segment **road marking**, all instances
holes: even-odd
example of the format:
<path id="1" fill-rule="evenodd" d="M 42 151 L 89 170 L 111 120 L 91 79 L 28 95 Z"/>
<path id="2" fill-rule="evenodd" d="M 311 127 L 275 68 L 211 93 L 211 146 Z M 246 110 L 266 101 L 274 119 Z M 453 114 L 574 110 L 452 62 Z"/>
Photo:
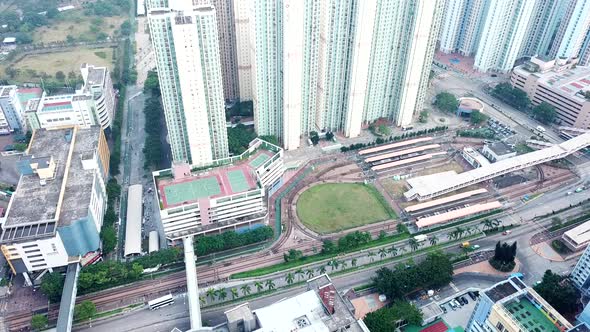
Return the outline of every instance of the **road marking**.
<path id="1" fill-rule="evenodd" d="M 449 285 L 455 292 L 459 292 L 460 291 L 453 282 L 450 282 Z"/>

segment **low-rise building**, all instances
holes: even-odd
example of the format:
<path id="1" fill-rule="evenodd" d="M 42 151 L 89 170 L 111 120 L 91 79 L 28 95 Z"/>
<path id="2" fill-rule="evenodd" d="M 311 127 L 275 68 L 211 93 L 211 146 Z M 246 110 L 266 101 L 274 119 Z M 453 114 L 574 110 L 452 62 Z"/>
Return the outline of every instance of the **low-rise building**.
<path id="1" fill-rule="evenodd" d="M 0 237 L 1 250 L 13 272 L 23 274 L 29 283 L 29 274 L 65 266 L 72 262 L 78 261 L 89 252 L 98 251 L 100 244 L 99 233 L 107 203 L 105 180 L 108 174 L 109 162 L 109 152 L 105 136 L 101 128 L 97 126 L 85 129 L 73 128 L 50 130 L 35 130 L 25 156 L 16 164 L 21 175 L 4 217 L 0 219 L 2 230 Z"/>
<path id="2" fill-rule="evenodd" d="M 491 164 L 490 163 L 486 157 L 480 153 L 480 152 L 475 149 L 471 147 L 464 147 L 462 151 L 462 156 L 472 167 L 477 168 L 484 166 Z"/>
<path id="3" fill-rule="evenodd" d="M 249 226 L 267 221 L 268 213 L 267 198 L 281 186 L 284 169 L 282 148 L 256 138 L 242 155 L 213 161 L 211 165 L 194 167 L 187 164 L 174 164 L 172 168 L 154 172 L 153 177 L 160 205 L 160 214 L 165 233 L 169 240 L 176 240 L 191 235 L 196 235 Z"/>
<path id="4" fill-rule="evenodd" d="M 517 277 L 512 277 L 507 280 L 500 282 L 480 293 L 480 297 L 467 325 L 466 332 L 486 332 L 490 331 L 511 332 L 533 331 L 556 332 L 566 332 L 574 327 L 533 289 L 527 286 Z"/>
<path id="5" fill-rule="evenodd" d="M 590 295 L 590 247 L 587 247 L 575 266 L 571 273 L 571 277 L 570 278 L 577 289 L 581 292 L 584 297 Z"/>
<path id="6" fill-rule="evenodd" d="M 307 291 L 292 297 L 284 299 L 265 307 L 252 311 L 247 303 L 225 312 L 227 320 L 227 329 L 231 332 L 241 331 L 245 332 L 258 331 L 329 331 L 368 332 L 369 330 L 361 319 L 355 318 L 354 307 L 346 297 L 341 296 L 328 276 L 324 274 L 307 281 Z"/>
<path id="7" fill-rule="evenodd" d="M 24 117 L 31 129 L 50 128 L 59 128 L 73 126 L 78 126 L 84 128 L 97 125 L 101 126 L 104 130 L 108 130 L 111 126 L 115 110 L 115 94 L 109 72 L 106 67 L 97 67 L 87 64 L 82 64 L 81 69 L 84 85 L 81 89 L 72 94 L 49 96 L 44 94 L 38 99 L 31 99 L 24 108 Z"/>
<path id="8" fill-rule="evenodd" d="M 516 156 L 516 151 L 510 146 L 504 142 L 499 141 L 488 144 L 485 144 L 482 150 L 482 154 L 489 160 L 493 163 L 494 162 L 509 158 Z"/>
<path id="9" fill-rule="evenodd" d="M 17 93 L 17 86 L 12 85 L 10 86 L 0 86 L 0 134 L 7 134 L 16 131 L 25 132 L 27 129 L 23 114 L 23 109 Z"/>
<path id="10" fill-rule="evenodd" d="M 579 251 L 587 247 L 590 242 L 590 221 L 588 221 L 572 229 L 565 232 L 562 236 L 563 243 L 572 251 Z"/>
<path id="11" fill-rule="evenodd" d="M 524 64 L 514 68 L 511 75 L 511 86 L 524 90 L 534 105 L 545 102 L 555 107 L 557 114 L 557 120 L 561 125 L 579 128 L 590 129 L 590 101 L 586 96 L 586 92 L 590 91 L 590 67 L 576 66 L 577 60 L 566 61 L 561 59 L 546 61 L 537 58 L 533 58 Z"/>

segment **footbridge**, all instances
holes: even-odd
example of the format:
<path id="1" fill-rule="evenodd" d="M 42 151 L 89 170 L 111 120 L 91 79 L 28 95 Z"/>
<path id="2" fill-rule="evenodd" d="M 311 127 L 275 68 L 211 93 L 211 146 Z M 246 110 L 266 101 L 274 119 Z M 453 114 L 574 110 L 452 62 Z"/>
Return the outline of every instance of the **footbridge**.
<path id="1" fill-rule="evenodd" d="M 577 151 L 590 146 L 590 132 L 588 132 L 561 143 L 536 151 L 506 159 L 478 168 L 458 174 L 453 171 L 439 173 L 413 178 L 407 180 L 411 189 L 404 193 L 406 200 L 415 200 L 422 201 L 446 194 L 462 188 L 488 180 L 508 173 L 554 160 L 563 158 Z"/>

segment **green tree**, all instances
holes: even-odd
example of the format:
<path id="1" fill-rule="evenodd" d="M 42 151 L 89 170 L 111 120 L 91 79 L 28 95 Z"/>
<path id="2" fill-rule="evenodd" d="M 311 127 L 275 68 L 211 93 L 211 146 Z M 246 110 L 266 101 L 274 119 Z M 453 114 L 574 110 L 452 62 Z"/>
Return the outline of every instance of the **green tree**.
<path id="1" fill-rule="evenodd" d="M 40 288 L 43 294 L 47 296 L 51 303 L 56 303 L 60 301 L 64 283 L 64 276 L 57 272 L 54 272 L 47 274 L 43 277 Z"/>
<path id="2" fill-rule="evenodd" d="M 330 240 L 323 240 L 321 252 L 327 254 L 332 253 L 336 251 L 336 247 L 334 243 Z"/>
<path id="3" fill-rule="evenodd" d="M 210 298 L 212 302 L 213 300 L 214 302 L 216 295 L 216 290 L 212 288 L 208 288 L 206 292 L 206 296 Z"/>
<path id="4" fill-rule="evenodd" d="M 232 288 L 231 287 L 230 292 L 232 296 L 232 299 L 235 299 L 239 297 L 238 290 L 236 288 Z"/>
<path id="5" fill-rule="evenodd" d="M 298 280 L 304 279 L 303 278 L 305 275 L 305 273 L 302 268 L 300 268 L 296 270 L 295 272 L 296 276 L 297 274 Z"/>
<path id="6" fill-rule="evenodd" d="M 374 262 L 374 256 L 377 254 L 373 253 L 375 252 L 369 251 L 367 255 L 370 259 L 371 262 Z"/>
<path id="7" fill-rule="evenodd" d="M 306 272 L 307 278 L 310 279 L 314 277 L 314 270 L 312 269 L 307 269 Z"/>
<path id="8" fill-rule="evenodd" d="M 246 284 L 242 286 L 241 285 L 241 290 L 243 295 L 245 296 L 250 294 L 251 292 L 251 286 L 247 284 Z"/>
<path id="9" fill-rule="evenodd" d="M 66 76 L 65 75 L 63 72 L 64 71 L 57 71 L 55 74 L 55 78 L 59 81 L 64 81 Z"/>
<path id="10" fill-rule="evenodd" d="M 357 258 L 352 258 L 351 261 L 351 265 L 352 267 L 356 267 L 357 265 L 357 260 L 358 262 Z"/>
<path id="11" fill-rule="evenodd" d="M 423 315 L 419 309 L 414 305 L 404 301 L 397 301 L 390 307 L 384 307 L 376 311 L 367 314 L 363 320 L 371 332 L 388 332 L 396 330 L 396 322 L 406 320 L 408 324 L 415 325 L 422 325 Z"/>
<path id="12" fill-rule="evenodd" d="M 44 329 L 48 324 L 48 320 L 46 316 L 41 314 L 36 314 L 32 316 L 31 321 L 31 327 L 33 330 L 40 331 Z"/>
<path id="13" fill-rule="evenodd" d="M 315 131 L 311 131 L 309 134 L 309 138 L 311 141 L 313 145 L 317 145 L 319 143 L 320 137 L 319 139 L 319 134 Z"/>
<path id="14" fill-rule="evenodd" d="M 236 127 L 227 129 L 228 139 L 228 143 L 229 151 L 234 154 L 240 154 L 247 150 L 251 141 L 256 138 L 256 134 L 251 130 L 242 124 L 238 124 Z"/>
<path id="15" fill-rule="evenodd" d="M 129 20 L 125 20 L 120 26 L 120 33 L 124 36 L 128 36 L 131 34 L 132 30 L 132 26 Z"/>
<path id="16" fill-rule="evenodd" d="M 397 232 L 401 234 L 406 233 L 408 232 L 408 228 L 402 223 L 400 223 L 396 225 L 396 228 Z"/>
<path id="17" fill-rule="evenodd" d="M 227 297 L 227 290 L 224 288 L 220 288 L 222 289 L 218 289 L 217 292 L 218 299 L 223 302 Z"/>
<path id="18" fill-rule="evenodd" d="M 294 282 L 294 277 L 293 273 L 289 272 L 285 277 L 285 281 L 290 285 L 291 284 Z"/>
<path id="19" fill-rule="evenodd" d="M 437 93 L 434 105 L 440 109 L 441 110 L 446 112 L 453 113 L 458 109 L 459 103 L 458 99 L 453 94 L 446 92 L 442 92 L 438 94 Z"/>
<path id="20" fill-rule="evenodd" d="M 478 110 L 473 110 L 470 114 L 470 120 L 472 124 L 479 124 L 487 120 L 488 117 L 482 113 Z"/>
<path id="21" fill-rule="evenodd" d="M 96 308 L 95 304 L 91 301 L 87 300 L 85 300 L 79 304 L 75 306 L 74 314 L 75 320 L 86 320 L 92 318 L 96 313 Z"/>
<path id="22" fill-rule="evenodd" d="M 387 256 L 387 250 L 384 248 L 380 248 L 378 251 L 379 257 L 380 255 L 381 260 Z"/>
<path id="23" fill-rule="evenodd" d="M 159 96 L 160 94 L 159 80 L 158 77 L 157 72 L 153 71 L 148 71 L 148 74 L 145 81 L 144 82 L 144 87 L 143 89 L 144 93 L 148 94 L 148 93 L 154 96 Z"/>
<path id="24" fill-rule="evenodd" d="M 428 117 L 429 115 L 428 111 L 424 110 L 419 113 L 419 122 L 422 123 L 426 123 L 428 121 Z"/>
<path id="25" fill-rule="evenodd" d="M 541 283 L 534 286 L 535 291 L 540 295 L 554 308 L 563 315 L 569 316 L 572 314 L 576 313 L 577 305 L 580 295 L 569 279 L 554 273 L 551 270 L 547 270 L 544 275 Z"/>
<path id="26" fill-rule="evenodd" d="M 257 292 L 263 291 L 262 290 L 264 286 L 262 282 L 258 281 L 257 280 L 254 284 L 257 290 Z"/>
<path id="27" fill-rule="evenodd" d="M 408 242 L 409 245 L 412 251 L 416 251 L 419 247 L 419 244 L 417 240 L 413 238 L 410 238 Z"/>
<path id="28" fill-rule="evenodd" d="M 319 274 L 321 275 L 326 273 L 326 267 L 322 265 L 323 266 L 321 266 L 317 269 Z"/>
<path id="29" fill-rule="evenodd" d="M 436 245 L 439 239 L 438 238 L 435 234 L 433 234 L 431 235 L 429 240 L 431 245 Z"/>
<path id="30" fill-rule="evenodd" d="M 277 137 L 273 135 L 261 135 L 263 136 L 259 136 L 259 138 L 265 141 L 278 146 L 280 144 Z"/>
<path id="31" fill-rule="evenodd" d="M 504 83 L 496 84 L 492 92 L 495 96 L 500 99 L 514 107 L 520 110 L 525 110 L 530 104 L 530 100 L 527 95 L 524 91 L 518 88 L 513 88 L 510 83 Z"/>
<path id="32" fill-rule="evenodd" d="M 533 108 L 533 113 L 535 118 L 539 121 L 545 124 L 549 124 L 553 122 L 556 116 L 556 108 L 546 102 L 543 102 Z"/>
<path id="33" fill-rule="evenodd" d="M 102 242 L 102 248 L 103 254 L 108 254 L 114 251 L 115 248 L 117 243 L 117 239 L 116 232 L 113 226 L 111 225 L 110 225 L 106 227 L 103 227 L 100 233 L 100 237 Z"/>
<path id="34" fill-rule="evenodd" d="M 329 131 L 327 133 L 326 131 L 325 139 L 328 141 L 333 141 L 331 140 L 335 137 L 334 136 L 333 132 Z"/>

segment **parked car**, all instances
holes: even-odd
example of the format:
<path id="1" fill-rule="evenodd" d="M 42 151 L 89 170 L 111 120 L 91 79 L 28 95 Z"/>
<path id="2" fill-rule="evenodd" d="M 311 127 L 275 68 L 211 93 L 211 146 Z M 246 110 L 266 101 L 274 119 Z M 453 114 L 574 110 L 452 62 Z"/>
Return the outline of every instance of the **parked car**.
<path id="1" fill-rule="evenodd" d="M 463 300 L 464 305 L 468 304 L 469 303 L 467 299 L 463 296 L 461 298 L 462 302 Z"/>
<path id="2" fill-rule="evenodd" d="M 476 299 L 476 297 L 473 292 L 470 291 L 467 293 L 470 298 L 471 296 L 471 299 L 475 301 Z"/>

